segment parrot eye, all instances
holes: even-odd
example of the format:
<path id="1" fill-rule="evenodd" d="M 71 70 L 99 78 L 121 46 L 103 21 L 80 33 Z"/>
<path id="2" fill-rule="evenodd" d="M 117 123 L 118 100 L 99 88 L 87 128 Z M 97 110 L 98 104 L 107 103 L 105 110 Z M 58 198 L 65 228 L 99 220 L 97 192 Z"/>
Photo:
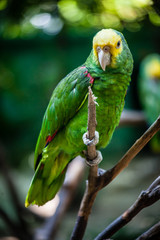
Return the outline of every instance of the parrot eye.
<path id="1" fill-rule="evenodd" d="M 100 53 L 101 48 L 99 45 L 96 49 L 98 53 L 99 51 Z"/>
<path id="2" fill-rule="evenodd" d="M 120 47 L 121 43 L 122 42 L 118 41 L 117 44 L 116 48 L 118 49 Z"/>

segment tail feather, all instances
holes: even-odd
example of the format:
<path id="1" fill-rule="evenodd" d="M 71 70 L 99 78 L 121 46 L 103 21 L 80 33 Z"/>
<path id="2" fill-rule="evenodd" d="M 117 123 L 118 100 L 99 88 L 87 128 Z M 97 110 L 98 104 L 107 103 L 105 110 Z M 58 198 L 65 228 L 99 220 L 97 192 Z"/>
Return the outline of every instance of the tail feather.
<path id="1" fill-rule="evenodd" d="M 31 184 L 26 198 L 25 205 L 27 207 L 31 204 L 35 204 L 39 206 L 43 205 L 44 204 L 48 201 L 52 199 L 53 199 L 63 183 L 69 160 L 69 156 L 67 156 L 63 153 L 60 153 L 54 160 L 53 159 L 42 158 L 37 168 L 34 176 L 31 182 Z"/>
<path id="2" fill-rule="evenodd" d="M 43 180 L 34 178 L 32 182 L 28 193 L 26 198 L 25 205 L 27 207 L 31 204 L 35 204 L 39 206 L 41 206 L 45 204 L 48 201 L 52 200 L 55 196 L 57 192 L 58 192 L 64 181 L 65 175 L 67 168 L 49 185 L 46 185 L 44 181 L 43 183 Z M 34 185 L 33 183 L 34 180 Z"/>

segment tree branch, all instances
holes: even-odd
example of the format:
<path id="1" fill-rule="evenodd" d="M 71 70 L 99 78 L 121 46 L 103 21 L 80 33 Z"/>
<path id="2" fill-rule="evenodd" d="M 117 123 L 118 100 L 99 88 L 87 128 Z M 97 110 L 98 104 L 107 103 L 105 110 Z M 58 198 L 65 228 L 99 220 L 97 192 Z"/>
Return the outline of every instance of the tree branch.
<path id="1" fill-rule="evenodd" d="M 89 90 L 88 103 L 88 129 L 87 136 L 89 140 L 92 140 L 95 136 L 96 124 L 97 126 L 96 117 L 96 105 L 94 99 L 95 101 L 95 98 L 92 91 L 90 87 L 87 89 Z M 87 148 L 87 156 L 90 160 L 94 160 L 92 159 L 96 158 L 96 149 L 95 145 L 88 145 Z"/>
<path id="2" fill-rule="evenodd" d="M 159 222 L 156 224 L 151 228 L 136 239 L 137 240 L 147 240 L 151 239 L 149 240 L 158 239 L 156 240 L 160 239 L 160 222 Z"/>
<path id="3" fill-rule="evenodd" d="M 91 166 L 89 172 L 88 180 L 86 183 L 86 188 L 80 207 L 78 214 L 76 223 L 71 236 L 71 240 L 80 240 L 82 239 L 87 225 L 88 219 L 89 216 L 92 208 L 93 203 L 96 197 L 97 193 L 96 189 L 97 179 L 98 166 L 96 164 L 95 166 Z M 96 124 L 96 113 L 95 98 L 90 87 L 89 87 L 88 108 L 88 132 L 87 134 L 89 139 L 92 140 L 95 136 Z M 87 147 L 87 154 L 86 154 L 88 159 L 93 160 L 96 156 L 96 149 L 95 145 L 90 145 L 88 146 Z"/>
<path id="4" fill-rule="evenodd" d="M 149 187 L 147 190 L 141 192 L 141 193 L 137 199 L 131 207 L 127 210 L 119 217 L 114 221 L 102 232 L 94 239 L 96 240 L 102 240 L 108 238 L 109 238 L 125 225 L 132 220 L 132 218 L 136 216 L 142 209 L 147 207 L 153 204 L 160 199 L 160 175 Z M 138 239 L 140 240 L 142 238 Z"/>
<path id="5" fill-rule="evenodd" d="M 124 168 L 126 168 L 131 161 L 142 149 L 150 140 L 158 131 L 160 128 L 160 115 L 157 119 L 145 133 L 139 138 L 127 152 L 114 167 L 109 170 L 108 170 L 100 176 L 99 177 L 99 183 L 101 186 L 101 188 L 103 188 L 109 184 Z"/>

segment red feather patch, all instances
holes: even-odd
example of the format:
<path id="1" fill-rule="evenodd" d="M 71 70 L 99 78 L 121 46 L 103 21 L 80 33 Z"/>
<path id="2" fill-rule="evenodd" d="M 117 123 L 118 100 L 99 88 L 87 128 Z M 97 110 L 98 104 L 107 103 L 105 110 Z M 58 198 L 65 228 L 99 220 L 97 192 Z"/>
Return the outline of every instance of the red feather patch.
<path id="1" fill-rule="evenodd" d="M 90 74 L 88 71 L 85 71 L 84 73 L 87 78 L 88 76 L 89 80 L 90 78 L 89 83 L 93 84 L 94 83 L 94 79 Z"/>
<path id="2" fill-rule="evenodd" d="M 46 146 L 51 142 L 56 135 L 58 131 L 57 129 L 53 134 L 52 136 L 48 135 L 50 136 L 47 136 L 46 141 Z"/>

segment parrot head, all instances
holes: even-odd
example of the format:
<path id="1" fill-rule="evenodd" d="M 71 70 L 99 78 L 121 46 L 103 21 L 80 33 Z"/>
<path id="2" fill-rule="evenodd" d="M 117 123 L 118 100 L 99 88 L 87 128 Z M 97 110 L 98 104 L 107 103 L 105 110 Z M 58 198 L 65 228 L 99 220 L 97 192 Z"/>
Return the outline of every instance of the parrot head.
<path id="1" fill-rule="evenodd" d="M 93 39 L 93 53 L 94 59 L 96 63 L 103 71 L 108 71 L 106 70 L 113 69 L 122 68 L 122 66 L 126 66 L 125 71 L 127 67 L 130 73 L 131 72 L 132 72 L 133 59 L 129 49 L 127 43 L 124 38 L 123 34 L 113 29 L 103 29 L 97 33 Z"/>

